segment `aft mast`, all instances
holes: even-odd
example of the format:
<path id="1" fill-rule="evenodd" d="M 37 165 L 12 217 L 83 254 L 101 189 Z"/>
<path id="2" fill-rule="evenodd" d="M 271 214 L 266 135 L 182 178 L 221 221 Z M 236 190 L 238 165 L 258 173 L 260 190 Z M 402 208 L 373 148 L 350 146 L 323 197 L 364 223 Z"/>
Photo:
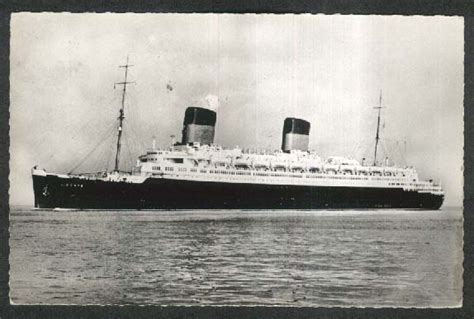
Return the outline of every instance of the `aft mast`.
<path id="1" fill-rule="evenodd" d="M 119 171 L 120 156 L 121 146 L 121 141 L 123 126 L 123 121 L 125 117 L 124 113 L 125 99 L 127 84 L 134 83 L 132 82 L 128 82 L 127 80 L 128 72 L 128 68 L 133 66 L 134 65 L 129 65 L 129 57 L 127 54 L 127 60 L 125 65 L 122 65 L 118 67 L 120 68 L 124 68 L 125 72 L 124 81 L 122 82 L 115 83 L 114 88 L 116 84 L 117 85 L 123 85 L 122 96 L 121 108 L 120 108 L 118 120 L 119 120 L 118 132 L 117 141 L 115 161 L 114 171 L 117 172 Z"/>
<path id="2" fill-rule="evenodd" d="M 380 93 L 379 105 L 378 107 L 374 107 L 374 109 L 378 109 L 378 114 L 377 127 L 375 141 L 375 146 L 374 159 L 373 166 L 376 166 L 377 152 L 379 140 L 380 119 L 380 118 L 382 106 L 382 90 Z"/>

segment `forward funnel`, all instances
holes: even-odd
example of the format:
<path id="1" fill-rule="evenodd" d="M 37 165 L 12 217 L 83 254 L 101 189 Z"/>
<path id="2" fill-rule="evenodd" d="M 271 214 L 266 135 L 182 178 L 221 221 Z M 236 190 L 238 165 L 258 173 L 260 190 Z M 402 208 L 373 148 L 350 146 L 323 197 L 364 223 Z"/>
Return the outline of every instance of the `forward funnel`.
<path id="1" fill-rule="evenodd" d="M 188 107 L 185 113 L 182 134 L 182 144 L 187 144 L 195 142 L 199 142 L 201 144 L 212 144 L 214 140 L 215 129 L 216 119 L 216 112 L 204 108 L 196 107 Z"/>
<path id="2" fill-rule="evenodd" d="M 289 152 L 292 150 L 296 150 L 307 151 L 308 149 L 309 139 L 310 123 L 304 120 L 296 118 L 286 118 L 284 122 L 283 130 L 282 143 L 282 150 L 285 152 Z"/>

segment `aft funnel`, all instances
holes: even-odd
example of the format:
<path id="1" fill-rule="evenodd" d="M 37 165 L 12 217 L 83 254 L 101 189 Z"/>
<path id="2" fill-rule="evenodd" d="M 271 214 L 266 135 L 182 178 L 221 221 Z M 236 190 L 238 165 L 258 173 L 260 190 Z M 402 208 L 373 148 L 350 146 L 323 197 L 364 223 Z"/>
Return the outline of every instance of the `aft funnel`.
<path id="1" fill-rule="evenodd" d="M 185 113 L 182 134 L 182 145 L 187 144 L 195 142 L 199 142 L 201 144 L 212 144 L 214 140 L 215 129 L 216 119 L 216 112 L 204 108 L 196 107 L 188 107 Z"/>
<path id="2" fill-rule="evenodd" d="M 285 152 L 289 152 L 292 150 L 297 150 L 306 151 L 308 150 L 310 123 L 304 120 L 296 118 L 286 118 L 284 122 L 283 130 L 282 143 L 282 150 Z"/>

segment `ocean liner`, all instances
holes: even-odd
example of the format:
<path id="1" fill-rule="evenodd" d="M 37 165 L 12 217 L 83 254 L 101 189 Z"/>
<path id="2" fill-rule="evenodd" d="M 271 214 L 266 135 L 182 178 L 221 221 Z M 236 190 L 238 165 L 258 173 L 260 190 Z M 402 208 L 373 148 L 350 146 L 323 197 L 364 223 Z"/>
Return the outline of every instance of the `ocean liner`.
<path id="1" fill-rule="evenodd" d="M 439 209 L 443 203 L 444 193 L 441 186 L 431 181 L 420 180 L 415 168 L 377 165 L 381 104 L 378 108 L 378 118 L 375 142 L 374 161 L 370 164 L 343 157 L 323 158 L 308 148 L 311 123 L 299 118 L 286 118 L 283 124 L 281 150 L 270 152 L 258 152 L 244 151 L 238 148 L 226 149 L 214 144 L 215 126 L 218 114 L 213 110 L 199 107 L 188 107 L 185 112 L 181 141 L 165 149 L 153 147 L 140 156 L 130 172 L 119 171 L 125 100 L 127 84 L 128 58 L 124 81 L 117 84 L 123 85 L 122 102 L 117 121 L 117 135 L 115 165 L 113 170 L 96 173 L 68 174 L 50 173 L 36 166 L 32 170 L 35 208 L 109 209 L 221 209 L 225 208 L 242 209 L 355 209 L 378 208 Z"/>

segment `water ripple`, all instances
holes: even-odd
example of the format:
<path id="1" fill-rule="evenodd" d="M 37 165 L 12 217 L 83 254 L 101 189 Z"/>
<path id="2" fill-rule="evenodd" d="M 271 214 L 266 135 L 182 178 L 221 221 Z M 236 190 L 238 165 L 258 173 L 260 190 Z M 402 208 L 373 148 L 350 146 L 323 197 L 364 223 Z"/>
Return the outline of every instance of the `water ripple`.
<path id="1" fill-rule="evenodd" d="M 171 305 L 274 305 L 297 306 L 455 306 L 460 304 L 462 293 L 462 220 L 458 211 L 450 214 L 443 212 L 377 211 L 116 211 L 75 211 L 63 212 L 41 211 L 22 208 L 11 211 L 11 297 L 16 304 L 148 304 Z"/>

